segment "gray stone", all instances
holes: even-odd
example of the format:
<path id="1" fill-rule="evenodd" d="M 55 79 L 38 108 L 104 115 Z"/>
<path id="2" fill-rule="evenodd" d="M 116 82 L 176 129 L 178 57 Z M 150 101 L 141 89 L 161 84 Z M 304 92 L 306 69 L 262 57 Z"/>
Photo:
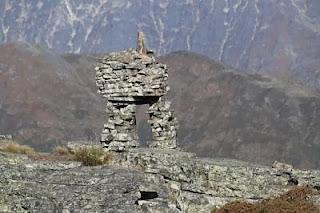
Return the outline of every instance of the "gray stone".
<path id="1" fill-rule="evenodd" d="M 120 213 L 135 212 L 178 212 L 178 209 L 169 206 L 167 199 L 169 193 L 167 187 L 162 183 L 146 176 L 141 172 L 128 170 L 113 166 L 108 166 L 86 167 L 77 162 L 41 162 L 33 160 L 23 155 L 18 155 L 0 152 L 0 212 L 46 212 L 50 213 L 59 212 L 116 212 Z M 153 197 L 148 197 L 148 195 L 156 195 Z"/>
<path id="2" fill-rule="evenodd" d="M 102 148 L 100 144 L 95 141 L 69 141 L 67 144 L 67 146 L 70 152 L 75 152 L 77 150 L 85 148 L 92 148 L 90 147 L 98 148 Z"/>
<path id="3" fill-rule="evenodd" d="M 147 176 L 149 174 L 158 176 L 159 180 L 164 179 L 166 184 L 170 191 L 176 195 L 176 206 L 179 206 L 182 212 L 209 212 L 215 207 L 219 207 L 231 201 L 242 200 L 253 202 L 267 198 L 276 196 L 289 190 L 296 186 L 308 186 L 317 191 L 320 185 L 320 170 L 315 170 L 305 171 L 293 169 L 289 172 L 279 168 L 273 168 L 230 159 L 213 159 L 197 158 L 194 154 L 181 152 L 173 150 L 155 149 L 131 149 L 124 153 L 116 155 L 112 164 L 119 165 L 132 169 L 136 169 L 144 171 Z M 316 204 L 320 203 L 320 197 L 317 193 L 309 198 Z"/>
<path id="4" fill-rule="evenodd" d="M 137 52 L 131 48 L 129 50 L 110 54 L 101 59 L 96 68 L 96 82 L 98 89 L 98 93 L 103 94 L 103 97 L 107 99 L 106 109 L 106 113 L 109 117 L 108 124 L 104 126 L 101 136 L 101 142 L 106 150 L 120 151 L 139 146 L 138 137 L 136 131 L 136 117 L 135 113 L 136 105 L 145 104 L 149 104 L 149 108 L 148 112 L 150 116 L 149 122 L 151 126 L 152 137 L 153 141 L 148 144 L 151 148 L 175 149 L 177 146 L 177 137 L 178 123 L 171 110 L 169 101 L 163 101 L 162 98 L 169 90 L 168 83 L 168 69 L 166 65 L 158 63 L 154 58 Z"/>

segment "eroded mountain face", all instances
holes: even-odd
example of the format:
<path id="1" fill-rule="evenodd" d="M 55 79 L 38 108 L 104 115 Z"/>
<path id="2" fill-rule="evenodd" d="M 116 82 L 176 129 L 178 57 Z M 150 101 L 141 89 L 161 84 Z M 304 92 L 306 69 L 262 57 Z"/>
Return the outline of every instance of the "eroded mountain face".
<path id="1" fill-rule="evenodd" d="M 265 72 L 284 79 L 291 77 L 309 85 L 319 87 L 320 75 L 319 71 L 320 63 L 320 4 L 318 0 L 230 0 L 205 0 L 199 1 L 181 0 L 163 0 L 159 1 L 125 0 L 110 1 L 106 0 L 56 0 L 20 1 L 2 0 L 0 4 L 0 41 L 5 42 L 18 40 L 39 43 L 55 51 L 66 53 L 93 52 L 111 52 L 123 50 L 135 45 L 136 30 L 140 29 L 145 32 L 149 47 L 161 55 L 177 50 L 189 50 L 207 55 L 215 59 L 220 60 L 237 68 L 254 72 Z"/>

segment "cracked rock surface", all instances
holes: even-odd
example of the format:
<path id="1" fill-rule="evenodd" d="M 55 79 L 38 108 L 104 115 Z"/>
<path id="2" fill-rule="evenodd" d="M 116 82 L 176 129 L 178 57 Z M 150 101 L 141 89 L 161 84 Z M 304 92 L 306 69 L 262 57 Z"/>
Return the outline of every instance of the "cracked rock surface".
<path id="1" fill-rule="evenodd" d="M 140 172 L 123 169 L 113 166 L 83 167 L 79 162 L 41 162 L 33 160 L 28 157 L 21 155 L 11 154 L 0 152 L 0 212 L 151 212 L 168 212 L 167 191 L 164 186 L 157 182 L 147 178 Z"/>

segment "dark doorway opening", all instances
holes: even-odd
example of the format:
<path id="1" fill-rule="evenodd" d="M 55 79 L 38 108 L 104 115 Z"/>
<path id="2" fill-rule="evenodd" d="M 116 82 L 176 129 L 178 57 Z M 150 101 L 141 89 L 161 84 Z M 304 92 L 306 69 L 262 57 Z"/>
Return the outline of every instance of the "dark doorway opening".
<path id="1" fill-rule="evenodd" d="M 149 106 L 148 104 L 144 104 L 142 105 L 137 105 L 136 114 L 137 129 L 137 133 L 139 138 L 141 148 L 142 147 L 147 147 L 147 142 L 151 141 L 152 139 L 151 127 L 149 123 L 147 122 L 149 118 L 148 111 Z"/>

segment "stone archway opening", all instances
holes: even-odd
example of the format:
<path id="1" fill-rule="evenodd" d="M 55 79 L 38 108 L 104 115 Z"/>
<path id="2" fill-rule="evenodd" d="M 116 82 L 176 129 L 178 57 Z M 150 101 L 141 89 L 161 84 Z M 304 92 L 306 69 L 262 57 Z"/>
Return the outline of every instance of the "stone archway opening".
<path id="1" fill-rule="evenodd" d="M 149 116 L 147 112 L 149 107 L 149 105 L 148 104 L 144 104 L 142 105 L 138 105 L 136 110 L 136 114 L 137 132 L 141 148 L 142 147 L 146 147 L 148 146 L 148 142 L 152 141 L 152 136 L 151 127 L 149 123 L 148 122 Z"/>

